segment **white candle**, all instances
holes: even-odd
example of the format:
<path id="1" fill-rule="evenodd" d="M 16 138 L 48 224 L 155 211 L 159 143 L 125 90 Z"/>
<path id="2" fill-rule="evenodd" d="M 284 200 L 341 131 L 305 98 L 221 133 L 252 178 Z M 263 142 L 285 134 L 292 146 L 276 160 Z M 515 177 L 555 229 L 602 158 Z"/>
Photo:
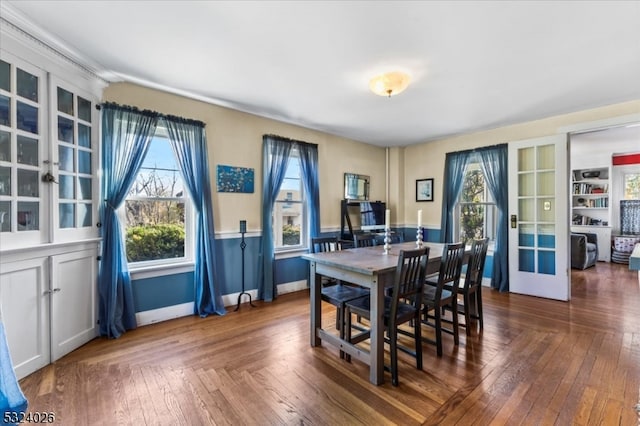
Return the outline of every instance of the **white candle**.
<path id="1" fill-rule="evenodd" d="M 389 229 L 390 227 L 390 209 L 386 209 L 385 214 L 385 229 Z"/>
<path id="2" fill-rule="evenodd" d="M 422 225 L 422 211 L 420 208 L 418 211 L 417 227 L 420 228 Z"/>

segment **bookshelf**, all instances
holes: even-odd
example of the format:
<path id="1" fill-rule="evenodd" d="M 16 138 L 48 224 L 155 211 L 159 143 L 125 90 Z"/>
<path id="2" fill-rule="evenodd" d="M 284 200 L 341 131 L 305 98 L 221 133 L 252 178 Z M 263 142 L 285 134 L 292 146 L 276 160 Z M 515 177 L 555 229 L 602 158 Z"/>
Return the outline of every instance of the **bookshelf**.
<path id="1" fill-rule="evenodd" d="M 611 220 L 610 199 L 610 170 L 608 166 L 577 169 L 572 170 L 571 219 L 571 232 L 586 232 L 598 234 L 599 260 L 610 261 Z"/>

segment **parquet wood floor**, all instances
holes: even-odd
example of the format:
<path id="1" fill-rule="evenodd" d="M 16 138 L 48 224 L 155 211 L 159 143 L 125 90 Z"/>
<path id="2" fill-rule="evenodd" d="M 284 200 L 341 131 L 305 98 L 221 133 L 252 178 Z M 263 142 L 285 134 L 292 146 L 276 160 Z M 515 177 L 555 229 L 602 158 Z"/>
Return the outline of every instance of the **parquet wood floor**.
<path id="1" fill-rule="evenodd" d="M 318 348 L 309 347 L 309 307 L 307 291 L 283 295 L 272 303 L 256 302 L 256 309 L 244 304 L 239 311 L 207 318 L 186 317 L 132 330 L 116 340 L 98 338 L 19 382 L 30 403 L 29 411 L 55 411 L 57 424 L 74 425 L 289 425 L 293 424 L 342 425 L 430 424 L 457 425 L 640 425 L 638 409 L 640 385 L 640 290 L 635 273 L 620 265 L 601 263 L 587 271 L 572 271 L 572 301 L 567 303 L 513 294 L 505 294 L 485 288 L 485 331 L 462 334 L 459 348 L 453 345 L 451 336 L 445 335 L 444 356 L 435 356 L 435 346 L 425 345 L 423 371 L 418 371 L 412 358 L 400 353 L 400 387 L 392 387 L 389 376 L 382 387 L 369 384 L 367 366 L 356 361 L 348 363 L 338 357 L 338 350 L 328 345 Z M 323 307 L 323 322 L 328 329 L 335 322 L 335 309 L 328 304 Z"/>

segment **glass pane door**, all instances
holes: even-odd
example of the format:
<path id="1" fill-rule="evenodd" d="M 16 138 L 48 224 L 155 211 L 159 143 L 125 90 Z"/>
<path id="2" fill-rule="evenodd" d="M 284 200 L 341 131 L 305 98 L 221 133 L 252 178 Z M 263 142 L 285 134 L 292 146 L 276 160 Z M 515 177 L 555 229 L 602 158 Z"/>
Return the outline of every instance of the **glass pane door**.
<path id="1" fill-rule="evenodd" d="M 509 187 L 511 217 L 510 234 L 510 289 L 515 292 L 564 300 L 568 299 L 567 253 L 568 225 L 568 212 L 567 208 L 568 186 L 566 175 L 566 136 L 557 136 L 510 144 L 510 182 L 517 182 Z"/>
<path id="2" fill-rule="evenodd" d="M 97 236 L 96 218 L 97 180 L 97 115 L 92 97 L 71 85 L 52 78 L 52 92 L 54 109 L 52 113 L 52 130 L 56 143 L 55 155 L 57 156 L 57 205 L 53 214 L 55 234 L 56 240 Z"/>
<path id="3" fill-rule="evenodd" d="M 42 166 L 47 162 L 48 154 L 45 144 L 46 127 L 44 121 L 46 100 L 45 75 L 39 70 L 8 55 L 4 55 L 0 61 L 0 235 L 3 247 L 18 247 L 47 241 L 46 224 L 43 219 L 47 213 L 47 189 L 41 181 Z"/>

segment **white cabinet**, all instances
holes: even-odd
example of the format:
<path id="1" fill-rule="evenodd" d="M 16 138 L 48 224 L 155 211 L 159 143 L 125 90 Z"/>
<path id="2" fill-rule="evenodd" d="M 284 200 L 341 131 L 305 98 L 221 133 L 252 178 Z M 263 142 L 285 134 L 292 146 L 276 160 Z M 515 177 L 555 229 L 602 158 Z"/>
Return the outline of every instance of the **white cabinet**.
<path id="1" fill-rule="evenodd" d="M 71 247 L 62 247 L 56 250 L 56 254 L 23 260 L 15 260 L 15 258 L 24 258 L 26 253 L 16 253 L 8 256 L 7 262 L 3 261 L 0 265 L 0 299 L 9 347 L 17 377 L 21 378 L 60 358 L 98 335 L 97 318 L 97 242 Z"/>
<path id="2" fill-rule="evenodd" d="M 0 185 L 0 299 L 8 342 L 17 377 L 21 378 L 52 362 L 97 336 L 97 262 L 99 239 L 98 217 L 99 189 L 98 170 L 100 149 L 98 104 L 106 83 L 90 72 L 51 50 L 46 43 L 41 43 L 10 25 L 0 25 Z"/>
<path id="3" fill-rule="evenodd" d="M 50 311 L 48 291 L 49 287 L 49 270 L 47 258 L 37 258 L 8 263 L 0 265 L 0 301 L 9 348 L 17 377 L 21 378 L 46 365 L 50 362 Z"/>
<path id="4" fill-rule="evenodd" d="M 96 281 L 97 273 L 97 260 L 98 252 L 97 248 L 84 250 L 52 256 L 51 261 L 51 274 L 52 280 L 51 297 L 51 357 L 53 362 L 97 336 L 97 285 Z"/>

